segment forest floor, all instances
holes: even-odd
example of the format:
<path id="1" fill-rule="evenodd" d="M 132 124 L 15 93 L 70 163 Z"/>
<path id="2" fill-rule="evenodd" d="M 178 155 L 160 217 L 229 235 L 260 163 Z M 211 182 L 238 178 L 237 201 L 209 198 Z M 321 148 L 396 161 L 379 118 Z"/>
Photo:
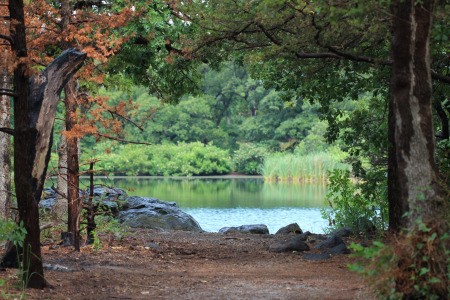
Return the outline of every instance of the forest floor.
<path id="1" fill-rule="evenodd" d="M 61 247 L 52 242 L 43 242 L 43 261 L 51 267 L 44 272 L 51 287 L 41 290 L 26 290 L 21 294 L 28 299 L 369 299 L 373 298 L 368 288 L 362 281 L 359 275 L 349 271 L 347 266 L 353 259 L 347 255 L 337 255 L 328 260 L 310 261 L 303 258 L 301 253 L 273 253 L 268 251 L 270 243 L 279 237 L 271 235 L 235 234 L 176 232 L 158 232 L 150 230 L 137 230 L 131 232 L 120 241 L 104 241 L 101 248 L 95 251 L 92 246 L 84 246 L 79 253 L 67 247 Z M 0 272 L 0 277 L 8 277 L 5 293 L 12 299 L 18 299 L 20 292 L 14 286 L 17 270 L 9 269 L 5 272 Z"/>

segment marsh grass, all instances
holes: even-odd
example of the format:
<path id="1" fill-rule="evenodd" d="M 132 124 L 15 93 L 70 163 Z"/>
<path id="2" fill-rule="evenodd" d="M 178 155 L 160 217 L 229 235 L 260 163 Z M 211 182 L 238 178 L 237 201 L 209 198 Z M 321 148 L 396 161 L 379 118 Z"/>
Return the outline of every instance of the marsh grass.
<path id="1" fill-rule="evenodd" d="M 266 158 L 265 162 L 262 168 L 262 173 L 264 177 L 265 181 L 272 182 L 276 181 L 283 182 L 328 182 L 328 173 L 335 169 L 350 170 L 350 165 L 340 162 L 339 159 L 328 153 L 322 152 L 300 156 L 293 154 L 280 154 L 272 156 Z"/>

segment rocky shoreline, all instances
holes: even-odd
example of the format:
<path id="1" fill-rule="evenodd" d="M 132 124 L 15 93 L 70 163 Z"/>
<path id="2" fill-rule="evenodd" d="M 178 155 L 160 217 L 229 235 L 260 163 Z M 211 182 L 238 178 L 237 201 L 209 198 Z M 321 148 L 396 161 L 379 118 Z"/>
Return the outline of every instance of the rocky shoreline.
<path id="1" fill-rule="evenodd" d="M 96 211 L 100 210 L 118 219 L 120 223 L 133 228 L 140 228 L 161 231 L 177 231 L 204 232 L 198 222 L 190 215 L 182 211 L 175 202 L 168 202 L 155 198 L 128 196 L 124 190 L 117 188 L 110 188 L 97 185 L 94 189 L 94 204 Z M 341 229 L 329 234 L 315 234 L 308 231 L 304 232 L 296 222 L 281 228 L 273 235 L 269 234 L 267 226 L 263 224 L 246 224 L 236 227 L 225 227 L 219 230 L 222 235 L 245 234 L 256 234 L 273 238 L 269 246 L 269 251 L 274 253 L 293 252 L 309 252 L 303 254 L 305 259 L 314 260 L 328 259 L 333 255 L 351 253 L 344 240 L 352 233 L 347 229 Z M 40 207 L 45 210 L 50 211 L 57 201 L 56 192 L 51 189 L 44 189 L 43 198 L 40 202 Z"/>

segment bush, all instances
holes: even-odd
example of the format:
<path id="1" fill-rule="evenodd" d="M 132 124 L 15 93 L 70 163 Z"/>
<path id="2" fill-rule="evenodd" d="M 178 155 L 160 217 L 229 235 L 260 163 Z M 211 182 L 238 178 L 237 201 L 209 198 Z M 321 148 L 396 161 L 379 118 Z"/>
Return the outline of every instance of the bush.
<path id="1" fill-rule="evenodd" d="M 235 171 L 245 174 L 252 175 L 258 175 L 262 173 L 262 167 L 266 158 L 269 152 L 263 147 L 254 144 L 246 143 L 245 144 L 241 144 L 238 150 L 234 152 L 233 160 Z"/>
<path id="2" fill-rule="evenodd" d="M 96 166 L 108 174 L 134 176 L 148 175 L 153 176 L 182 176 L 205 175 L 215 175 L 228 174 L 231 170 L 231 162 L 227 151 L 214 146 L 210 144 L 205 145 L 199 142 L 189 143 L 167 144 L 151 146 L 139 145 L 122 145 L 112 148 L 109 154 L 105 153 L 98 155 L 100 161 Z"/>
<path id="3" fill-rule="evenodd" d="M 441 220 L 426 224 L 417 219 L 414 226 L 398 236 L 388 245 L 377 241 L 370 247 L 364 247 L 355 244 L 351 246 L 355 252 L 354 256 L 359 257 L 359 262 L 350 265 L 350 269 L 363 275 L 379 296 L 384 299 L 449 299 L 450 291 L 448 284 L 449 280 L 450 255 L 449 242 L 449 235 Z"/>
<path id="4" fill-rule="evenodd" d="M 388 212 L 386 194 L 386 184 L 374 179 L 361 183 L 356 184 L 351 181 L 349 170 L 333 170 L 330 175 L 329 189 L 325 199 L 329 208 L 322 208 L 322 216 L 330 221 L 331 226 L 335 228 L 350 227 L 354 233 L 363 233 L 372 232 L 385 229 L 387 225 L 387 216 Z"/>

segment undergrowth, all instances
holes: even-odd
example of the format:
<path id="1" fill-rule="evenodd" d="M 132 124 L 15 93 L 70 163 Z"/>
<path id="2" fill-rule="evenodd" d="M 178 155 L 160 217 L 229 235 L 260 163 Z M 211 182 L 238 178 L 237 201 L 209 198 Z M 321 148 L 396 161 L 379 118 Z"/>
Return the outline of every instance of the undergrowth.
<path id="1" fill-rule="evenodd" d="M 449 282 L 450 259 L 449 234 L 442 231 L 438 223 L 426 225 L 418 219 L 413 230 L 406 231 L 395 237 L 387 244 L 377 241 L 370 247 L 353 244 L 354 255 L 360 259 L 358 263 L 350 265 L 350 269 L 363 275 L 375 292 L 385 299 L 450 299 Z"/>

